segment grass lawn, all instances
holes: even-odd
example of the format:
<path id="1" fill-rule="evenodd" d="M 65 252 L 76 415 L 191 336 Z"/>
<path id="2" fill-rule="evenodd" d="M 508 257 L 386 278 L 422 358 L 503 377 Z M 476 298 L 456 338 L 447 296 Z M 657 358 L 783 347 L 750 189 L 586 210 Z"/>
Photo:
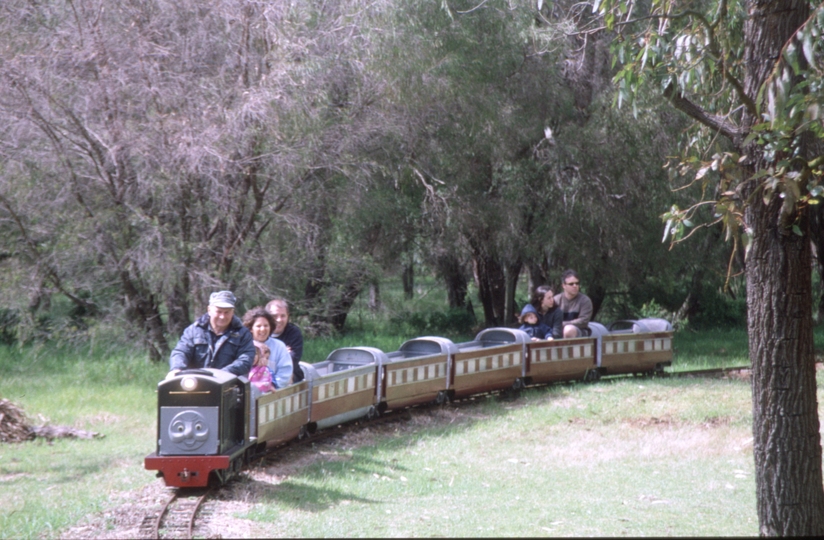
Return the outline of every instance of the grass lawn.
<path id="1" fill-rule="evenodd" d="M 17 444 L 0 444 L 0 482 L 3 494 L 0 500 L 0 536 L 7 538 L 59 537 L 61 530 L 91 513 L 101 511 L 110 506 L 113 493 L 134 489 L 154 480 L 153 473 L 142 470 L 142 457 L 150 451 L 156 428 L 156 398 L 154 389 L 168 368 L 148 365 L 143 358 L 122 353 L 114 357 L 56 350 L 32 349 L 21 352 L 15 349 L 1 349 L 0 354 L 0 397 L 8 399 L 22 408 L 35 424 L 65 425 L 102 434 L 102 438 L 87 440 L 58 439 L 52 442 L 41 440 Z"/>
<path id="2" fill-rule="evenodd" d="M 257 470 L 233 488 L 248 504 L 234 516 L 258 523 L 249 530 L 252 536 L 346 537 L 375 536 L 399 537 L 422 536 L 728 536 L 757 534 L 748 383 L 735 380 L 652 380 L 628 378 L 594 385 L 563 385 L 527 391 L 515 402 L 479 398 L 476 405 L 414 411 L 410 420 L 385 430 L 350 433 L 339 440 L 319 444 L 311 456 L 285 457 Z M 294 471 L 294 460 L 304 463 Z"/>
<path id="3" fill-rule="evenodd" d="M 224 491 L 206 536 L 372 536 L 757 535 L 751 438 L 750 384 L 740 380 L 625 378 L 591 385 L 567 384 L 525 391 L 515 402 L 483 397 L 468 405 L 415 409 L 409 419 L 379 426 L 366 425 L 308 447 L 278 454 Z M 17 538 L 54 537 L 122 537 L 119 521 L 126 503 L 140 503 L 142 495 L 161 482 L 142 468 L 143 457 L 154 449 L 156 410 L 155 385 L 166 373 L 166 366 L 152 366 L 136 353 L 41 349 L 0 349 L 0 396 L 19 404 L 38 425 L 43 417 L 54 423 L 102 433 L 105 438 L 0 445 L 0 536 Z M 744 331 L 676 335 L 674 369 L 747 363 Z M 381 342 L 363 341 L 356 344 L 396 347 L 403 338 Z M 345 344 L 329 342 L 329 349 Z"/>

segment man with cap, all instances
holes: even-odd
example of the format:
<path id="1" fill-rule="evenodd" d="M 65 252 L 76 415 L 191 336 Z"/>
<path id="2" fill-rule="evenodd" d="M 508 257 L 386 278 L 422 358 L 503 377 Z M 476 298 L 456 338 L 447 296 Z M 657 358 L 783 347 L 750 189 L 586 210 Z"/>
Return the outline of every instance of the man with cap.
<path id="1" fill-rule="evenodd" d="M 234 314 L 236 299 L 231 291 L 219 291 L 211 294 L 207 313 L 202 316 L 194 323 L 185 329 L 182 336 L 172 352 L 170 359 L 170 375 L 187 368 L 210 368 L 221 369 L 239 376 L 248 376 L 255 356 L 255 350 L 251 333 Z"/>

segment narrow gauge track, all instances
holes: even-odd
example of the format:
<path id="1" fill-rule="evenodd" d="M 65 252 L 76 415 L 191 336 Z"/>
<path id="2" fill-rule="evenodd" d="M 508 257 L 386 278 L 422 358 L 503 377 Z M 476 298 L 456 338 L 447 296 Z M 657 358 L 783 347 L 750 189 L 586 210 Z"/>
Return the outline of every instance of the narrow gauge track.
<path id="1" fill-rule="evenodd" d="M 159 539 L 177 539 L 181 538 L 192 539 L 195 528 L 195 521 L 199 511 L 213 490 L 209 488 L 193 489 L 187 489 L 177 488 L 172 491 L 171 495 L 156 515 L 145 516 L 141 531 L 145 534 L 144 538 Z"/>
<path id="2" fill-rule="evenodd" d="M 735 367 L 714 368 L 673 372 L 664 372 L 656 375 L 669 378 L 672 377 L 723 377 L 730 374 L 746 372 L 751 370 L 751 366 L 733 366 Z"/>

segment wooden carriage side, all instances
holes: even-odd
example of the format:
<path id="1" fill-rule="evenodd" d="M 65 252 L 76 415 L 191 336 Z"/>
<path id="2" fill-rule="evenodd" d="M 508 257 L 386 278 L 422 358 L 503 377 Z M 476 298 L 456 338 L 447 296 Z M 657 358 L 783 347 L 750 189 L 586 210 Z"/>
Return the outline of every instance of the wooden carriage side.
<path id="1" fill-rule="evenodd" d="M 634 333 L 624 333 L 610 334 L 602 336 L 601 367 L 605 374 L 610 375 L 626 373 L 641 373 L 659 370 L 665 366 L 671 365 L 673 355 L 672 346 L 673 331 L 664 332 Z"/>
<path id="2" fill-rule="evenodd" d="M 310 393 L 309 382 L 305 380 L 295 384 L 260 396 L 257 401 L 257 436 L 259 441 L 264 441 L 270 446 L 282 443 L 297 437 L 302 427 L 309 422 L 309 401 Z"/>
<path id="3" fill-rule="evenodd" d="M 505 389 L 513 386 L 516 380 L 521 378 L 523 369 L 523 347 L 519 345 L 508 345 L 495 347 L 474 349 L 460 352 L 455 354 L 453 362 L 453 379 L 452 389 L 456 397 L 477 393 Z"/>
<path id="4" fill-rule="evenodd" d="M 383 365 L 383 400 L 382 408 L 395 409 L 445 398 L 448 389 L 451 360 L 451 354 L 458 349 L 450 339 L 439 337 L 421 337 L 404 342 L 398 351 L 387 354 L 387 360 Z"/>
<path id="5" fill-rule="evenodd" d="M 309 366 L 306 370 L 311 389 L 310 422 L 322 429 L 365 416 L 370 413 L 381 398 L 381 390 L 378 384 L 378 372 L 386 357 L 385 353 L 372 347 L 352 347 L 339 349 L 332 352 L 326 361 Z"/>
<path id="6" fill-rule="evenodd" d="M 437 355 L 393 361 L 384 366 L 385 375 L 384 382 L 385 386 L 384 392 L 386 408 L 393 409 L 434 401 L 439 393 L 447 391 L 447 383 L 449 359 L 449 354 Z"/>
<path id="7" fill-rule="evenodd" d="M 556 340 L 531 342 L 528 346 L 528 354 L 526 370 L 527 380 L 530 384 L 544 383 L 577 379 L 583 379 L 588 371 L 597 367 L 597 340 L 593 338 L 575 338 Z"/>

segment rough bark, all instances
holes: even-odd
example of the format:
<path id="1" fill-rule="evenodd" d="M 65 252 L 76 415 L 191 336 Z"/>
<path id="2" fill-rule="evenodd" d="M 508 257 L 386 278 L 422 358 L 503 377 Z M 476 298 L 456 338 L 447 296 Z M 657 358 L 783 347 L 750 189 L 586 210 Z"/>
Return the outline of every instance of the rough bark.
<path id="1" fill-rule="evenodd" d="M 707 268 L 708 258 L 714 255 L 713 247 L 720 239 L 720 230 L 716 227 L 707 232 L 697 253 L 697 258 L 692 269 L 692 275 L 687 295 L 677 313 L 676 320 L 688 320 L 693 318 L 698 315 L 702 308 L 700 301 L 702 295 L 704 278 Z"/>
<path id="2" fill-rule="evenodd" d="M 762 203 L 758 193 L 745 213 L 746 224 L 752 232 L 752 241 L 746 267 L 750 358 L 753 370 L 753 425 L 758 513 L 761 535 L 824 535 L 824 489 L 822 485 L 822 454 L 820 441 L 813 347 L 811 301 L 811 252 L 808 221 L 805 215 L 795 216 L 804 236 L 798 236 L 780 222 L 781 200 L 775 195 L 769 204 Z M 771 72 L 783 46 L 809 15 L 809 7 L 806 1 L 750 0 L 747 5 L 749 17 L 745 26 L 745 63 L 748 67 L 745 85 L 746 94 L 754 97 Z M 749 173 L 766 167 L 759 147 L 752 145 L 744 150 L 750 158 Z M 754 180 L 744 189 L 747 196 L 757 190 Z M 759 119 L 745 116 L 744 124 L 747 129 Z"/>
<path id="3" fill-rule="evenodd" d="M 810 211 L 810 232 L 815 251 L 813 256 L 815 265 L 819 276 L 819 280 L 824 284 L 824 205 L 818 205 Z M 817 300 L 817 320 L 820 325 L 824 320 L 824 288 L 823 288 Z"/>
<path id="4" fill-rule="evenodd" d="M 405 299 L 412 299 L 414 295 L 414 266 L 412 262 L 408 262 L 403 266 L 402 275 L 402 282 Z"/>
<path id="5" fill-rule="evenodd" d="M 485 326 L 490 327 L 502 325 L 504 318 L 505 292 L 506 288 L 504 271 L 500 264 L 492 257 L 473 247 L 473 260 L 475 280 L 479 291 L 479 295 L 484 311 Z"/>
<path id="6" fill-rule="evenodd" d="M 754 204 L 746 214 L 754 232 L 747 273 L 750 354 L 753 371 L 753 426 L 759 523 L 761 535 L 820 535 L 824 530 L 824 492 L 822 488 L 821 449 L 816 391 L 811 312 L 812 306 L 810 273 L 811 253 L 809 240 L 783 230 L 777 224 L 776 215 L 781 202 L 775 201 L 769 205 Z"/>

